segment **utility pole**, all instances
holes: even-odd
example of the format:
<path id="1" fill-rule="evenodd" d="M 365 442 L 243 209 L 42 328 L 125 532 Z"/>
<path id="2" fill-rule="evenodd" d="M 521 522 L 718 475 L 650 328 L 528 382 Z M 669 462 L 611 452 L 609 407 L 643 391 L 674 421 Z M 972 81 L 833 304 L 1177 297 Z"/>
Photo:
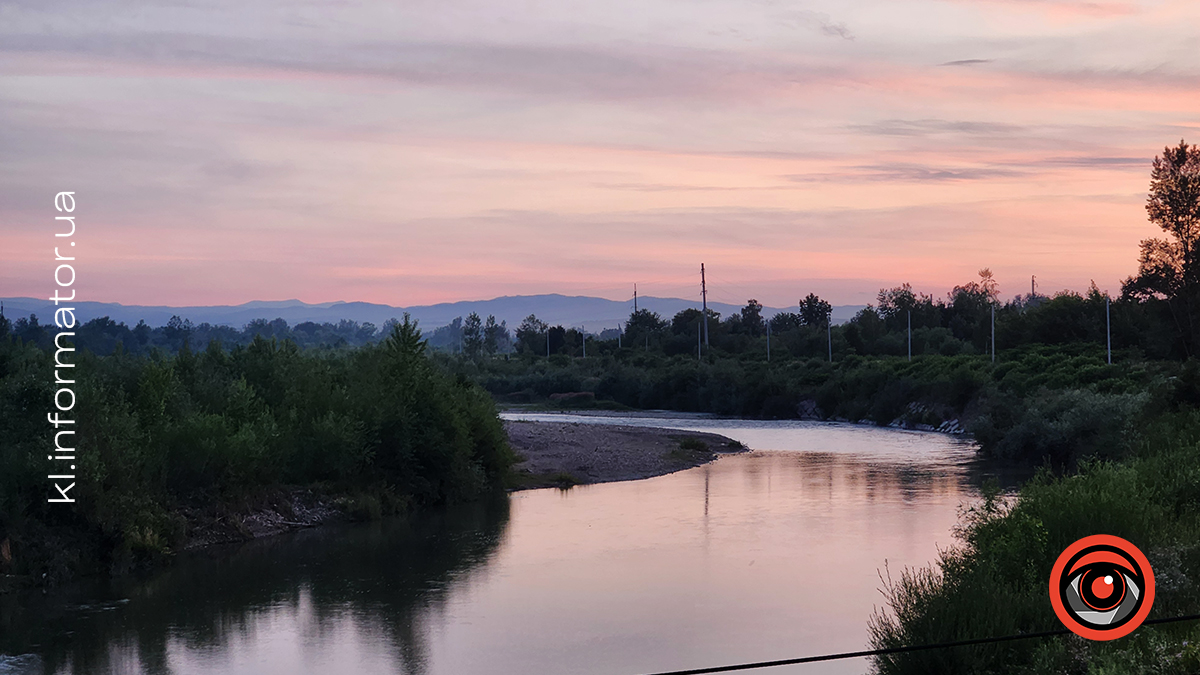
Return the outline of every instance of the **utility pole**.
<path id="1" fill-rule="evenodd" d="M 1031 298 L 1036 296 L 1036 276 L 1031 274 Z"/>
<path id="2" fill-rule="evenodd" d="M 829 362 L 832 362 L 832 351 L 831 328 L 831 313 L 827 318 L 827 330 L 828 348 Z"/>
<path id="3" fill-rule="evenodd" d="M 1106 296 L 1106 321 L 1107 343 L 1107 361 L 1110 366 L 1112 362 L 1111 353 L 1111 329 L 1110 306 L 1110 298 Z"/>
<path id="4" fill-rule="evenodd" d="M 908 336 L 908 361 L 912 361 L 912 346 L 911 323 L 911 310 L 909 310 L 907 314 L 908 316 L 908 326 L 907 330 Z"/>
<path id="5" fill-rule="evenodd" d="M 702 333 L 702 323 L 698 322 L 697 344 L 697 348 L 698 360 L 702 360 L 702 352 L 701 348 L 702 342 L 701 343 Z"/>
<path id="6" fill-rule="evenodd" d="M 546 355 L 548 359 L 550 356 L 550 330 L 547 326 L 546 335 Z"/>
<path id="7" fill-rule="evenodd" d="M 581 326 L 582 346 L 583 358 L 587 359 L 586 358 L 586 329 Z"/>
<path id="8" fill-rule="evenodd" d="M 995 340 L 995 305 L 994 302 L 991 306 L 991 350 L 992 362 L 995 363 L 995 353 L 996 349 Z"/>
<path id="9" fill-rule="evenodd" d="M 634 285 L 634 310 L 635 314 L 638 310 L 637 301 L 637 293 L 636 282 Z"/>
<path id="10" fill-rule="evenodd" d="M 766 323 L 767 347 L 767 362 L 770 363 L 770 342 L 771 332 L 770 323 L 769 319 Z"/>
<path id="11" fill-rule="evenodd" d="M 708 335 L 708 323 L 706 297 L 706 293 L 705 270 L 703 262 L 701 265 L 702 289 L 702 311 L 704 334 L 704 344 L 707 348 L 709 344 Z"/>

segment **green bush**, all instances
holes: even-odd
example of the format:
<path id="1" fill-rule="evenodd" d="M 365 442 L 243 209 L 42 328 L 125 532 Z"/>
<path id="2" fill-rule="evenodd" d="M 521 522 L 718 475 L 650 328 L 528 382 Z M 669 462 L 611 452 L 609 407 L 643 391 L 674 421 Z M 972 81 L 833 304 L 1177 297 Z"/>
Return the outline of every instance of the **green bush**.
<path id="1" fill-rule="evenodd" d="M 1084 457 L 1115 458 L 1125 456 L 1131 448 L 1135 428 L 1149 399 L 1149 394 L 1102 394 L 1087 390 L 1069 389 L 1058 391 L 1043 390 L 1029 397 L 1018 397 L 1013 394 L 1000 394 L 989 398 L 982 413 L 971 421 L 968 427 L 986 454 L 999 459 L 1039 463 L 1047 460 L 1058 466 L 1068 465 Z"/>

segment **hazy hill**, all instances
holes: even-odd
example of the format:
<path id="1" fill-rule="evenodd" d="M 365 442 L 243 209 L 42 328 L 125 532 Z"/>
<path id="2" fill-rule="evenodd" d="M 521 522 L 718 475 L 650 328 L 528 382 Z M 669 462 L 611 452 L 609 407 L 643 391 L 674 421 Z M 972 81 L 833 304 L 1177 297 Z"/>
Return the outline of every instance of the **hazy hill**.
<path id="1" fill-rule="evenodd" d="M 546 294 L 529 296 L 507 296 L 481 301 L 465 301 L 422 306 L 402 307 L 362 302 L 305 303 L 298 300 L 270 301 L 254 301 L 234 306 L 196 306 L 186 307 L 126 305 L 115 303 L 85 302 L 72 303 L 82 321 L 102 316 L 133 326 L 141 319 L 152 326 L 163 326 L 174 315 L 199 323 L 240 327 L 252 320 L 282 318 L 292 325 L 306 321 L 335 322 L 345 319 L 382 325 L 387 319 L 401 316 L 406 310 L 426 329 L 433 329 L 476 311 L 482 318 L 492 314 L 514 328 L 530 313 L 553 325 L 583 326 L 591 332 L 615 327 L 626 319 L 633 308 L 633 301 L 616 301 L 593 297 Z M 42 323 L 51 323 L 55 304 L 49 301 L 30 298 L 4 298 L 4 314 L 11 319 L 36 314 Z M 668 319 L 682 309 L 699 306 L 698 301 L 675 298 L 640 297 L 638 306 L 658 313 Z M 833 307 L 834 324 L 844 322 L 861 309 L 861 304 Z M 725 317 L 741 307 L 722 303 L 709 303 L 709 307 Z M 794 311 L 794 308 L 764 308 L 764 314 L 769 317 L 780 311 Z"/>

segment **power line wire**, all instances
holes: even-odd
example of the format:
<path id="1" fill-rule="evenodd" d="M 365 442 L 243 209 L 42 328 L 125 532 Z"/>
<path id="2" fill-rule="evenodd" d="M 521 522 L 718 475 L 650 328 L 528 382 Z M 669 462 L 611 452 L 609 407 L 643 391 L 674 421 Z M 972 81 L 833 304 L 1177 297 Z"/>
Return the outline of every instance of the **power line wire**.
<path id="1" fill-rule="evenodd" d="M 653 673 L 648 675 L 702 675 L 790 665 L 875 656 L 994 643 L 1056 636 L 1069 634 L 1070 630 L 1065 629 L 959 641 L 858 651 L 779 660 Z M 1142 625 L 1161 624 L 1200 619 L 1200 614 L 1149 620 Z"/>

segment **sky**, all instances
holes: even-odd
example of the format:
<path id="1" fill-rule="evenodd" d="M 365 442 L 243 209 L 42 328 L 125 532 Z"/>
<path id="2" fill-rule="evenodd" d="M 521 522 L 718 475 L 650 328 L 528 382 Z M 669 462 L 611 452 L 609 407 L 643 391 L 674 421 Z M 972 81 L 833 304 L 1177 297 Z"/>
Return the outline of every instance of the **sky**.
<path id="1" fill-rule="evenodd" d="M 906 283 L 939 297 L 988 266 L 1005 296 L 1028 292 L 1034 274 L 1041 292 L 1086 288 L 1092 280 L 1113 294 L 1135 269 L 1139 240 L 1161 233 L 1144 215 L 1152 158 L 1181 139 L 1200 144 L 1200 4 L 1191 0 L 880 0 L 825 2 L 774 0 L 526 0 L 107 2 L 75 0 L 0 0 L 0 297 L 48 297 L 54 292 L 54 193 L 76 192 L 78 298 L 129 304 L 207 305 L 296 298 L 309 302 L 365 301 L 407 306 L 541 292 L 625 299 L 633 294 L 698 297 L 700 263 L 706 264 L 710 300 L 787 307 L 811 291 L 840 305 L 871 302 L 880 288 Z"/>

